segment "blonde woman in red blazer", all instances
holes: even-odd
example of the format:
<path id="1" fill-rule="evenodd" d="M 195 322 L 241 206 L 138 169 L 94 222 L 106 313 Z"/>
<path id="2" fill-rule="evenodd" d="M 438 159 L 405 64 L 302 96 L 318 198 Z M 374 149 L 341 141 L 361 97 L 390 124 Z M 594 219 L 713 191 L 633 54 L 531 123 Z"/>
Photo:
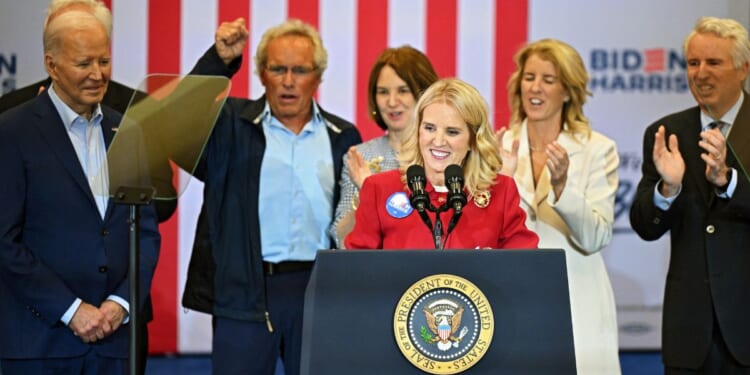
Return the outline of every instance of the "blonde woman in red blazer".
<path id="1" fill-rule="evenodd" d="M 458 79 L 443 79 L 430 86 L 417 103 L 414 122 L 410 125 L 399 155 L 400 169 L 376 174 L 365 179 L 360 194 L 360 204 L 356 210 L 354 230 L 344 239 L 346 249 L 428 249 L 436 247 L 433 234 L 410 203 L 406 179 L 406 169 L 414 164 L 424 167 L 426 177 L 425 192 L 433 206 L 440 207 L 446 202 L 448 194 L 444 176 L 445 168 L 455 163 L 463 168 L 465 183 L 464 192 L 467 198 L 460 218 L 451 232 L 447 232 L 454 209 L 449 209 L 441 214 L 442 223 L 441 246 L 447 249 L 503 248 L 524 249 L 537 248 L 538 236 L 525 227 L 526 215 L 519 205 L 520 198 L 512 178 L 498 174 L 502 166 L 493 132 L 488 120 L 488 109 L 485 101 L 474 87 Z M 431 222 L 435 223 L 435 213 L 428 212 Z"/>

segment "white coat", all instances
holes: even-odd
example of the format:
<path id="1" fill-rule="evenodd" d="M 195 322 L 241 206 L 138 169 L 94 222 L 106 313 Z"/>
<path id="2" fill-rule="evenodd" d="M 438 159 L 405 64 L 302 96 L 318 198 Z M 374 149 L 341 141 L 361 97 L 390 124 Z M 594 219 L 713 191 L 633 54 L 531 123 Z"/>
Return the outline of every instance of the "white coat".
<path id="1" fill-rule="evenodd" d="M 535 188 L 534 184 L 526 121 L 515 131 L 508 131 L 502 141 L 504 149 L 510 150 L 514 136 L 519 139 L 518 165 L 514 176 L 521 198 L 521 206 L 527 213 L 526 226 L 540 237 L 539 248 L 553 248 L 565 250 L 566 258 L 577 369 L 579 374 L 621 374 L 619 362 L 616 311 L 614 296 L 604 261 L 599 251 L 608 245 L 612 237 L 614 217 L 614 202 L 618 184 L 617 170 L 619 159 L 615 143 L 604 135 L 592 131 L 590 138 L 565 131 L 559 134 L 557 141 L 567 151 L 569 159 L 568 175 L 565 187 L 557 203 L 550 185 L 550 171 L 545 167 Z"/>

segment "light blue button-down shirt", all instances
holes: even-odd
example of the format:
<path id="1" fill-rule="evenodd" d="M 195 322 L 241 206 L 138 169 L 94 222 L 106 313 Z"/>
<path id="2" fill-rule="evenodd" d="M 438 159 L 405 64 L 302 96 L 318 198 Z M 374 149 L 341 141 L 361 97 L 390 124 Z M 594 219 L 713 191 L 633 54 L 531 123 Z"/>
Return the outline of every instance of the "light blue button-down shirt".
<path id="1" fill-rule="evenodd" d="M 267 102 L 262 115 L 262 125 L 266 143 L 260 174 L 259 211 L 262 253 L 265 261 L 277 263 L 283 261 L 310 261 L 315 259 L 317 250 L 330 248 L 330 240 L 327 234 L 327 229 L 331 222 L 333 213 L 333 194 L 335 183 L 333 158 L 326 123 L 314 101 L 312 118 L 303 128 L 299 134 L 290 131 L 273 116 Z"/>
<path id="2" fill-rule="evenodd" d="M 95 200 L 100 216 L 104 219 L 109 199 L 109 192 L 108 173 L 105 144 L 101 126 L 103 115 L 100 105 L 97 105 L 90 121 L 79 115 L 60 99 L 52 84 L 48 91 L 51 100 L 63 122 L 66 130 L 88 182 Z M 67 326 L 82 302 L 78 297 L 60 319 Z M 124 307 L 129 313 L 129 303 L 120 296 L 111 295 L 107 298 Z M 124 324 L 130 319 L 126 318 Z"/>
<path id="3" fill-rule="evenodd" d="M 90 121 L 84 117 L 77 114 L 60 99 L 53 87 L 50 87 L 49 95 L 63 122 L 67 133 L 72 143 L 91 190 L 101 217 L 104 218 L 109 198 L 108 173 L 106 155 L 106 149 L 101 126 L 103 115 L 100 105 L 97 105 Z"/>
<path id="4" fill-rule="evenodd" d="M 700 112 L 702 132 L 708 130 L 709 126 L 712 122 L 719 121 L 725 123 L 721 131 L 725 138 L 727 138 L 741 106 L 744 100 L 744 91 L 740 96 L 739 100 L 724 114 L 721 119 L 714 119 L 706 114 L 702 111 Z M 661 180 L 655 185 L 654 203 L 657 207 L 664 211 L 668 210 L 681 192 L 681 184 L 677 194 L 671 197 L 665 197 L 659 193 L 659 187 L 662 181 Z M 731 168 L 732 175 L 728 184 L 726 191 L 722 193 L 717 192 L 717 196 L 724 198 L 731 198 L 737 186 L 737 169 Z"/>

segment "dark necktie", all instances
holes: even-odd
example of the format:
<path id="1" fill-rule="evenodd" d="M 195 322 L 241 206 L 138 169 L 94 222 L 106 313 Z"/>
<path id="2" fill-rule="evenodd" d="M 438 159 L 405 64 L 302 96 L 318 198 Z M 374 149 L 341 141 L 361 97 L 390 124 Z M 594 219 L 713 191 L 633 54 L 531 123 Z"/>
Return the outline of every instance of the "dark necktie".
<path id="1" fill-rule="evenodd" d="M 718 128 L 725 136 L 725 128 L 727 124 L 726 122 L 720 121 L 715 121 L 708 124 L 708 128 L 713 129 Z"/>

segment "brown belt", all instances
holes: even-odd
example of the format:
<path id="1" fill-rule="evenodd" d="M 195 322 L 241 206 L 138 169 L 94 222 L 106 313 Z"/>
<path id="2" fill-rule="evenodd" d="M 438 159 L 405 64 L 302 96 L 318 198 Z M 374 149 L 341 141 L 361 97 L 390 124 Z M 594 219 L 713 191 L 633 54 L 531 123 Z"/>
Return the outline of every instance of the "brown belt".
<path id="1" fill-rule="evenodd" d="M 314 262 L 312 261 L 286 261 L 278 263 L 263 262 L 264 274 L 270 276 L 270 275 L 293 272 L 308 271 L 312 269 Z"/>

